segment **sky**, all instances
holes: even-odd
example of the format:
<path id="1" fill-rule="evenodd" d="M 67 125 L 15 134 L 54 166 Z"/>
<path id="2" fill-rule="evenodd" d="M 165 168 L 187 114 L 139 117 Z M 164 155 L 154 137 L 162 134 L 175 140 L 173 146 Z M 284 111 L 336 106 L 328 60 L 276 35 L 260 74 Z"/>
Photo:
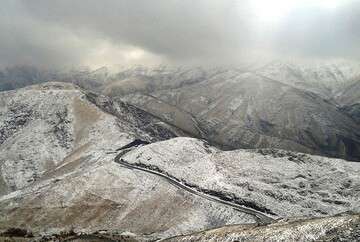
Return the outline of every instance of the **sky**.
<path id="1" fill-rule="evenodd" d="M 153 65 L 236 65 L 251 59 L 292 58 L 319 59 L 340 58 L 360 60 L 360 1 L 356 0 L 100 0 L 2 0 L 0 11 L 0 67 L 19 65 L 31 65 L 44 68 L 57 68 L 83 66 L 94 68 L 105 66 Z"/>

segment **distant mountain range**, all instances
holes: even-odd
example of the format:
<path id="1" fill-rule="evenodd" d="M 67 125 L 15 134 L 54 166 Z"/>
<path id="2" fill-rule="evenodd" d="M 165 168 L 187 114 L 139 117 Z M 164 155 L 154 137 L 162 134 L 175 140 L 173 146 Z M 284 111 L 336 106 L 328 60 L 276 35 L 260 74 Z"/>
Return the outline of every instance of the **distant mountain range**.
<path id="1" fill-rule="evenodd" d="M 116 99 L 122 100 L 150 113 L 163 121 L 175 126 L 195 137 L 207 139 L 215 145 L 226 149 L 243 148 L 278 148 L 355 160 L 360 160 L 359 95 L 357 90 L 360 82 L 360 64 L 348 61 L 338 61 L 311 63 L 300 63 L 275 61 L 266 64 L 240 68 L 177 68 L 169 67 L 147 68 L 139 66 L 123 70 L 117 73 L 110 73 L 105 67 L 94 71 L 84 68 L 80 70 L 43 72 L 29 67 L 10 68 L 2 72 L 0 79 L 4 90 L 39 82 L 53 81 L 70 82 L 89 90 L 108 95 Z"/>
<path id="2" fill-rule="evenodd" d="M 356 65 L 346 68 L 344 62 L 338 65 L 332 64 L 314 68 L 284 64 L 276 62 L 254 70 L 230 69 L 163 69 L 153 70 L 137 68 L 122 72 L 113 80 L 109 81 L 101 91 L 108 95 L 119 98 L 153 114 L 162 119 L 191 133 L 196 137 L 204 138 L 227 149 L 240 148 L 264 148 L 271 147 L 356 160 L 360 157 L 360 141 L 359 124 L 357 116 L 356 102 L 347 100 L 355 100 L 358 92 L 350 86 L 355 85 L 360 68 Z M 349 89 L 354 91 L 350 93 L 345 91 Z"/>
<path id="3" fill-rule="evenodd" d="M 191 133 L 159 119 L 153 115 L 124 102 L 88 91 L 69 83 L 51 82 L 0 93 L 0 239 L 18 228 L 30 229 L 36 238 L 73 230 L 75 234 L 91 234 L 101 230 L 111 234 L 130 234 L 133 241 L 149 241 L 226 225 L 241 224 L 252 226 L 260 223 L 273 233 L 288 234 L 284 226 L 281 231 L 272 230 L 273 226 L 283 226 L 284 220 L 277 223 L 277 219 L 305 217 L 314 238 L 321 238 L 320 229 L 328 230 L 331 220 L 342 226 L 352 226 L 357 217 L 332 217 L 338 213 L 349 212 L 358 212 L 360 163 L 276 149 L 237 150 L 223 151 L 204 140 L 188 137 Z M 259 91 L 267 93 L 271 89 L 258 76 L 249 83 L 240 79 L 241 87 L 253 88 L 262 85 Z M 290 97 L 303 97 L 296 100 L 312 100 L 316 98 L 279 83 L 279 90 L 290 90 Z M 331 216 L 313 223 L 307 218 Z M 308 233 L 297 233 L 298 238 L 305 238 Z M 357 231 L 355 227 L 349 236 L 354 237 Z M 196 235 L 198 239 L 206 241 L 206 237 Z M 199 135 L 207 134 L 200 127 Z M 267 128 L 266 124 L 260 123 L 258 127 Z M 232 86 L 234 92 L 242 92 Z M 215 232 L 211 236 L 220 236 Z M 227 115 L 227 110 L 220 115 Z M 239 233 L 235 226 L 234 233 Z"/>

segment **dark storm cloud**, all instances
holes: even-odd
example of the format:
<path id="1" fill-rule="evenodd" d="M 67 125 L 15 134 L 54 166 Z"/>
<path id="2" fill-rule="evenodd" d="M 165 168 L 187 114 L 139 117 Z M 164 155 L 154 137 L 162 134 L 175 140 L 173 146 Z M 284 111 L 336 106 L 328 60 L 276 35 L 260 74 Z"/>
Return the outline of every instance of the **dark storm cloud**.
<path id="1" fill-rule="evenodd" d="M 323 11 L 317 7 L 309 8 L 295 9 L 277 26 L 257 24 L 257 18 L 251 10 L 251 1 L 229 0 L 107 0 L 33 0 L 6 0 L 1 2 L 0 17 L 0 65 L 27 64 L 46 66 L 80 65 L 91 62 L 90 58 L 98 59 L 102 54 L 106 60 L 113 53 L 112 62 L 125 63 L 126 58 L 136 63 L 157 58 L 165 62 L 186 64 L 191 63 L 203 64 L 210 63 L 229 63 L 239 61 L 250 52 L 278 54 L 287 56 L 296 55 L 308 57 L 344 57 L 359 58 L 360 14 L 359 3 L 354 1 L 334 11 Z"/>
<path id="2" fill-rule="evenodd" d="M 5 1 L 1 3 L 0 16 L 0 31 L 1 35 L 0 42 L 0 65 L 2 66 L 22 64 L 46 65 L 60 65 L 65 62 L 73 60 L 79 60 L 81 57 L 81 51 L 73 50 L 71 51 L 65 48 L 73 46 L 64 46 L 64 39 L 59 38 L 61 36 L 69 35 L 69 32 L 57 26 L 49 25 L 45 22 L 38 21 L 28 14 L 17 1 Z M 72 40 L 71 43 L 77 45 Z"/>
<path id="3" fill-rule="evenodd" d="M 191 59 L 216 58 L 233 53 L 234 49 L 239 50 L 248 41 L 250 30 L 246 24 L 247 13 L 245 10 L 241 15 L 241 6 L 235 1 L 181 0 L 137 1 L 121 1 L 112 0 L 98 1 L 94 0 L 82 1 L 68 1 L 39 1 L 33 2 L 23 1 L 29 12 L 46 22 L 64 26 L 64 28 L 71 29 L 75 32 L 82 31 L 89 31 L 100 37 L 109 38 L 113 44 L 125 44 L 137 46 L 153 53 L 163 55 L 174 61 L 185 61 Z"/>

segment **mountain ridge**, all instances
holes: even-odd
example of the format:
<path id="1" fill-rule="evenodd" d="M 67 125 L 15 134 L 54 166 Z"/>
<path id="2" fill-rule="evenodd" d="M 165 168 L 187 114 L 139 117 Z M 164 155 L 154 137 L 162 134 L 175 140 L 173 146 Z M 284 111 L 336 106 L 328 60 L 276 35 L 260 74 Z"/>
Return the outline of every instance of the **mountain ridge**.
<path id="1" fill-rule="evenodd" d="M 174 89 L 164 89 L 154 93 L 151 100 L 141 93 L 109 97 L 97 91 L 89 91 L 70 83 L 48 82 L 10 91 L 0 92 L 0 171 L 0 233 L 15 228 L 25 228 L 39 237 L 74 230 L 76 234 L 92 234 L 98 231 L 107 230 L 121 234 L 131 233 L 135 240 L 146 241 L 169 238 L 185 234 L 192 234 L 180 238 L 190 242 L 196 232 L 196 238 L 206 240 L 198 231 L 207 230 L 215 238 L 228 239 L 227 234 L 219 236 L 214 228 L 222 228 L 239 238 L 248 232 L 261 236 L 283 236 L 291 229 L 299 228 L 297 223 L 289 225 L 285 221 L 304 216 L 303 224 L 312 231 L 327 230 L 332 222 L 356 229 L 351 221 L 357 221 L 355 216 L 336 217 L 340 213 L 358 213 L 360 163 L 351 161 L 307 154 L 312 152 L 304 148 L 304 152 L 291 151 L 292 144 L 286 146 L 285 139 L 262 146 L 261 141 L 275 137 L 296 137 L 294 131 L 310 125 L 310 136 L 297 136 L 304 141 L 337 146 L 337 135 L 344 135 L 342 142 L 350 139 L 347 145 L 356 144 L 356 123 L 339 111 L 339 107 L 317 95 L 276 81 L 271 81 L 250 73 L 229 71 L 216 73 L 210 78 Z M 220 135 L 230 141 L 237 137 L 254 149 L 238 149 L 222 150 L 223 146 L 211 142 L 211 135 Z M 249 210 L 266 214 L 281 221 L 265 221 L 271 234 L 258 233 L 259 218 Z M 236 227 L 232 232 L 225 229 L 234 224 L 239 224 L 251 230 L 245 231 Z M 251 132 L 240 135 L 232 130 Z M 251 133 L 266 137 L 258 140 Z M 346 144 L 335 152 L 346 151 Z M 145 104 L 154 109 L 148 113 Z M 173 108 L 180 107 L 174 117 Z M 183 109 L 188 116 L 183 118 Z"/>

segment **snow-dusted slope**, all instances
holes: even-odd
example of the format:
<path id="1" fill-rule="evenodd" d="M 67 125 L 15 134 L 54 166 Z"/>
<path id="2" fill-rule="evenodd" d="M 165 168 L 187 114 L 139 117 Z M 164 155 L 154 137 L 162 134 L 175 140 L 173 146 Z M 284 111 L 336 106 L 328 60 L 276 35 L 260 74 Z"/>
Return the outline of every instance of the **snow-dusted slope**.
<path id="1" fill-rule="evenodd" d="M 12 79 L 18 80 L 21 87 L 28 78 L 30 83 L 52 79 L 76 83 L 90 90 L 95 90 L 114 97 L 120 97 L 125 100 L 194 136 L 208 139 L 219 147 L 240 148 L 272 147 L 357 160 L 359 156 L 359 133 L 352 130 L 359 130 L 359 103 L 348 104 L 350 100 L 357 100 L 357 86 L 348 86 L 360 74 L 360 64 L 354 61 L 340 60 L 318 61 L 297 61 L 274 61 L 267 64 L 259 63 L 238 68 L 215 68 L 169 67 L 147 68 L 139 66 L 123 70 L 116 74 L 111 74 L 105 67 L 94 71 L 87 69 L 66 71 L 43 72 L 30 68 L 12 68 L 0 75 L 3 81 L 13 83 Z"/>
<path id="2" fill-rule="evenodd" d="M 23 227 L 28 228 L 35 232 L 50 233 L 73 229 L 80 231 L 94 232 L 98 230 L 119 231 L 128 231 L 140 235 L 148 235 L 152 237 L 166 237 L 231 224 L 255 223 L 253 216 L 237 212 L 230 208 L 197 197 L 173 186 L 161 178 L 141 172 L 124 168 L 114 162 L 114 155 L 92 154 L 93 157 L 70 163 L 49 173 L 46 177 L 26 188 L 9 194 L 0 198 L 0 230 L 12 227 Z"/>
<path id="3" fill-rule="evenodd" d="M 351 61 L 341 60 L 334 60 L 332 61 L 287 61 L 274 61 L 255 70 L 255 73 L 271 79 L 276 80 L 295 87 L 314 92 L 321 96 L 330 100 L 333 99 L 338 92 L 344 89 L 356 78 L 360 77 L 360 63 Z"/>
<path id="4" fill-rule="evenodd" d="M 359 198 L 359 163 L 355 163 L 275 150 L 247 151 L 243 150 L 223 152 L 197 139 L 179 138 L 158 142 L 181 134 L 181 130 L 161 122 L 147 113 L 127 104 L 84 91 L 70 84 L 58 83 L 48 83 L 12 91 L 0 93 L 1 108 L 0 113 L 1 157 L 0 231 L 13 226 L 27 228 L 36 233 L 50 233 L 72 229 L 90 232 L 103 229 L 114 231 L 128 231 L 149 238 L 162 238 L 226 225 L 256 223 L 257 217 L 215 201 L 208 200 L 175 186 L 159 176 L 139 170 L 129 169 L 115 162 L 116 155 L 126 150 L 118 150 L 137 139 L 154 143 L 138 148 L 132 146 L 122 158 L 132 164 L 140 164 L 175 177 L 198 191 L 269 215 L 276 218 L 302 215 L 317 216 L 356 209 Z"/>
<path id="5" fill-rule="evenodd" d="M 125 95 L 133 93 L 149 93 L 158 90 L 172 89 L 204 81 L 219 72 L 221 72 L 221 69 L 214 68 L 214 69 L 199 68 L 169 67 L 164 66 L 156 68 L 149 68 L 138 66 L 121 71 L 115 75 L 103 85 L 103 92 L 110 96 L 114 96 Z"/>
<path id="6" fill-rule="evenodd" d="M 159 140 L 176 136 L 173 132 L 158 120 L 147 114 L 127 105 L 119 103 L 113 103 L 109 100 L 83 91 L 71 84 L 57 83 L 48 83 L 41 85 L 28 87 L 14 91 L 2 92 L 0 94 L 0 194 L 7 193 L 24 187 L 40 178 L 48 171 L 78 159 L 84 159 L 93 156 L 98 149 L 103 152 L 111 147 L 126 143 L 137 137 L 149 140 Z M 123 115 L 116 117 L 103 111 L 101 105 L 106 109 L 110 107 Z M 89 101 L 90 95 L 95 103 L 96 99 L 100 104 L 97 106 Z"/>
<path id="7" fill-rule="evenodd" d="M 266 241 L 280 241 L 295 242 L 304 241 L 308 242 L 313 241 L 340 241 L 357 242 L 360 236 L 360 229 L 359 225 L 360 221 L 360 214 L 350 215 L 342 214 L 344 215 L 326 218 L 289 220 L 280 221 L 270 225 L 261 226 L 243 225 L 237 225 L 224 227 L 200 232 L 182 236 L 178 236 L 168 239 L 162 241 L 167 242 L 196 242 L 219 241 L 251 241 L 255 242 Z"/>
<path id="8" fill-rule="evenodd" d="M 123 160 L 129 163 L 160 171 L 178 179 L 200 191 L 207 192 L 232 201 L 278 217 L 313 216 L 333 215 L 344 211 L 355 211 L 359 208 L 360 194 L 358 189 L 360 185 L 360 163 L 308 155 L 286 151 L 269 149 L 261 150 L 249 150 L 219 151 L 200 140 L 189 138 L 176 138 L 170 140 L 147 145 L 132 151 L 123 156 Z"/>
<path id="9" fill-rule="evenodd" d="M 150 94 L 132 94 L 121 97 L 125 100 L 169 122 L 190 132 L 196 128 L 196 132 L 192 132 L 195 136 L 199 136 L 219 144 L 232 148 L 278 148 L 316 154 L 320 154 L 357 160 L 360 158 L 360 128 L 358 124 L 342 112 L 332 103 L 311 92 L 307 92 L 273 80 L 251 73 L 243 73 L 234 69 L 217 73 L 207 80 L 173 89 L 155 91 Z M 186 124 L 183 120 L 188 120 Z"/>
<path id="10" fill-rule="evenodd" d="M 350 85 L 344 90 L 338 94 L 336 98 L 338 103 L 342 106 L 342 110 L 352 117 L 356 122 L 360 124 L 360 80 L 354 82 Z"/>
<path id="11" fill-rule="evenodd" d="M 0 93 L 1 108 L 0 113 L 0 126 L 1 142 L 0 147 L 1 183 L 0 206 L 0 230 L 12 227 L 26 227 L 36 232 L 56 232 L 73 228 L 79 231 L 83 230 L 92 232 L 101 229 L 133 231 L 138 234 L 156 236 L 170 236 L 233 223 L 252 223 L 256 221 L 253 217 L 223 206 L 194 196 L 176 188 L 160 178 L 126 169 L 114 162 L 117 149 L 137 139 L 154 142 L 176 136 L 181 131 L 161 122 L 145 112 L 120 102 L 115 102 L 108 98 L 84 91 L 70 84 L 58 83 L 49 83 Z"/>
<path id="12" fill-rule="evenodd" d="M 336 98 L 338 102 L 342 105 L 348 105 L 359 104 L 360 102 L 360 80 L 358 80 L 353 82 L 346 87 L 346 89 L 339 93 L 338 94 Z"/>
<path id="13" fill-rule="evenodd" d="M 148 93 L 157 90 L 178 88 L 183 86 L 201 82 L 221 73 L 227 72 L 231 75 L 237 75 L 244 72 L 251 72 L 264 77 L 307 91 L 313 92 L 329 100 L 333 100 L 337 93 L 347 88 L 348 84 L 360 77 L 360 63 L 355 61 L 334 59 L 326 61 L 324 60 L 313 61 L 305 60 L 276 60 L 268 62 L 259 62 L 246 65 L 242 65 L 237 68 L 215 67 L 210 68 L 200 67 L 173 67 L 161 66 L 157 68 L 149 68 L 137 66 L 125 69 L 114 75 L 109 78 L 104 78 L 105 82 L 104 89 L 106 93 L 114 95 L 136 93 Z"/>
<path id="14" fill-rule="evenodd" d="M 76 231 L 92 232 L 102 229 L 121 232 L 128 231 L 149 238 L 168 237 L 226 225 L 256 223 L 255 217 L 219 203 L 207 200 L 173 184 L 159 176 L 143 171 L 127 168 L 115 162 L 115 154 L 108 154 L 93 150 L 88 156 L 68 163 L 48 172 L 41 178 L 27 187 L 0 197 L 0 230 L 10 227 L 25 227 L 36 233 L 41 232 L 53 233 L 72 228 Z M 175 178 L 196 191 L 270 215 L 275 218 L 299 216 L 318 216 L 331 215 L 341 212 L 358 210 L 360 178 L 359 178 L 360 164 L 278 150 L 241 150 L 224 152 L 210 146 L 201 140 L 186 138 L 176 138 L 167 141 L 159 142 L 132 149 L 122 156 L 125 161 Z M 113 151 L 121 147 L 114 146 Z"/>
<path id="15" fill-rule="evenodd" d="M 172 77 L 171 71 L 162 68 L 156 76 L 164 79 L 152 79 L 147 77 L 156 74 L 140 71 L 134 76 L 146 81 L 139 85 L 142 89 L 121 97 L 161 118 L 163 122 L 146 112 L 118 100 L 83 90 L 71 84 L 49 83 L 0 93 L 0 231 L 10 227 L 24 227 L 36 232 L 56 232 L 73 228 L 77 231 L 93 232 L 100 229 L 129 231 L 148 238 L 167 237 L 232 224 L 245 224 L 254 223 L 258 220 L 252 215 L 190 193 L 153 174 L 134 169 L 129 169 L 115 162 L 116 155 L 125 150 L 118 150 L 137 139 L 153 143 L 139 148 L 133 147 L 122 157 L 126 162 L 148 168 L 172 177 L 200 192 L 256 210 L 274 217 L 313 216 L 325 216 L 347 211 L 359 211 L 360 163 L 315 156 L 274 149 L 222 151 L 200 140 L 188 138 L 169 138 L 191 134 L 198 137 L 206 137 L 212 142 L 232 148 L 239 147 L 272 147 L 357 159 L 359 155 L 360 140 L 359 125 L 330 102 L 315 94 L 253 73 L 236 70 L 215 70 L 210 74 L 201 70 L 187 72 L 179 71 L 173 83 L 165 85 Z M 346 225 L 346 221 L 337 219 L 337 223 Z M 99 76 L 107 72 L 99 70 Z M 319 229 L 329 226 L 322 224 Z"/>

